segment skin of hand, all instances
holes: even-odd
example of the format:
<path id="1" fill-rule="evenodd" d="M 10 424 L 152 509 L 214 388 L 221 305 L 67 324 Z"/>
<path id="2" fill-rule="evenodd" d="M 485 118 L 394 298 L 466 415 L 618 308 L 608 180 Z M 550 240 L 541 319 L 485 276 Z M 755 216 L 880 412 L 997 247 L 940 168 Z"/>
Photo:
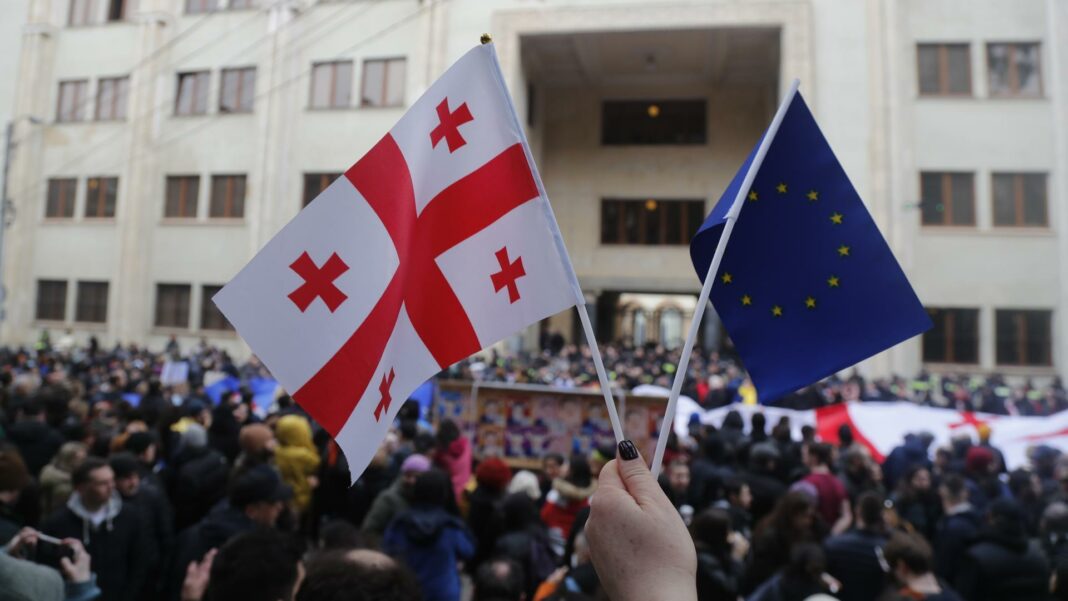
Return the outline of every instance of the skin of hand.
<path id="1" fill-rule="evenodd" d="M 60 558 L 61 569 L 66 579 L 73 583 L 81 583 L 88 582 L 91 578 L 91 557 L 79 540 L 71 538 L 67 538 L 62 541 L 63 545 L 71 548 L 74 554 L 73 560 L 64 556 Z"/>
<path id="2" fill-rule="evenodd" d="M 24 549 L 35 546 L 38 540 L 37 536 L 38 532 L 32 528 L 24 527 L 8 542 L 6 547 L 8 555 L 18 556 Z"/>
<path id="3" fill-rule="evenodd" d="M 631 442 L 623 441 L 620 445 L 619 457 L 605 465 L 600 475 L 597 489 L 591 500 L 590 516 L 586 528 L 593 563 L 602 584 L 613 601 L 647 601 L 655 599 L 671 601 L 696 601 L 696 551 L 690 535 L 677 511 L 661 489 Z"/>
<path id="4" fill-rule="evenodd" d="M 194 561 L 189 564 L 184 582 L 183 582 L 181 594 L 181 601 L 201 601 L 209 583 L 211 567 L 214 559 L 217 553 L 217 549 L 211 549 L 204 557 L 200 563 Z"/>

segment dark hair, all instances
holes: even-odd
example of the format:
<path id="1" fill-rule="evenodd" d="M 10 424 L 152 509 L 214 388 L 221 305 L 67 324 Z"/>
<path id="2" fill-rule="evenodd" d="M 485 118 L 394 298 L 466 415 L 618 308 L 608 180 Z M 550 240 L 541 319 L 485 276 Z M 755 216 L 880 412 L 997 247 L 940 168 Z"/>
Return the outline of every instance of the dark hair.
<path id="1" fill-rule="evenodd" d="M 413 574 L 398 562 L 393 561 L 386 565 L 370 565 L 347 558 L 344 553 L 334 552 L 316 559 L 308 565 L 306 577 L 294 601 L 421 601 L 422 597 L 417 580 Z"/>
<path id="2" fill-rule="evenodd" d="M 450 419 L 444 419 L 439 424 L 436 439 L 438 447 L 446 447 L 460 437 L 460 431 L 455 422 Z"/>
<path id="3" fill-rule="evenodd" d="M 31 482 L 31 477 L 25 464 L 19 452 L 14 448 L 0 450 L 0 491 L 4 492 L 15 491 L 20 491 L 28 486 Z"/>
<path id="4" fill-rule="evenodd" d="M 525 593 L 525 578 L 524 573 L 520 565 L 511 559 L 501 557 L 482 563 L 476 572 L 474 587 L 474 601 L 520 601 Z"/>
<path id="5" fill-rule="evenodd" d="M 941 485 L 952 499 L 958 500 L 963 498 L 967 491 L 964 478 L 958 474 L 952 473 L 943 477 Z"/>
<path id="6" fill-rule="evenodd" d="M 270 601 L 291 598 L 298 576 L 298 567 L 303 550 L 295 538 L 271 529 L 263 528 L 240 534 L 221 547 L 211 566 L 209 586 L 205 597 L 206 601 L 219 601 L 237 599 L 252 601 Z"/>
<path id="7" fill-rule="evenodd" d="M 565 462 L 565 458 L 562 454 L 553 452 L 552 453 L 548 453 L 543 456 L 542 460 L 543 466 L 545 461 L 555 461 L 559 465 L 563 465 Z"/>
<path id="8" fill-rule="evenodd" d="M 157 444 L 156 436 L 150 432 L 132 432 L 127 438 L 124 445 L 125 450 L 138 455 L 142 454 L 150 445 Z"/>
<path id="9" fill-rule="evenodd" d="M 140 463 L 134 455 L 128 452 L 121 452 L 115 454 L 110 457 L 108 462 L 114 472 L 116 478 L 123 478 L 132 474 L 140 472 Z"/>
<path id="10" fill-rule="evenodd" d="M 44 413 L 44 405 L 42 401 L 35 398 L 24 403 L 18 407 L 18 411 L 25 417 L 38 417 Z"/>
<path id="11" fill-rule="evenodd" d="M 1026 537 L 1026 521 L 1024 513 L 1019 504 L 1012 499 L 999 498 L 990 503 L 988 510 L 988 520 L 992 531 L 1003 538 L 1021 538 Z"/>
<path id="12" fill-rule="evenodd" d="M 743 488 L 747 486 L 746 482 L 740 478 L 736 477 L 729 477 L 724 481 L 723 488 L 725 497 L 740 495 Z"/>
<path id="13" fill-rule="evenodd" d="M 590 486 L 592 479 L 592 472 L 588 461 L 584 455 L 577 454 L 572 454 L 569 462 L 568 473 L 565 479 L 570 483 L 581 488 Z"/>
<path id="14" fill-rule="evenodd" d="M 818 581 L 826 568 L 826 560 L 824 552 L 818 544 L 807 542 L 793 546 L 789 554 L 789 562 L 784 569 L 784 577 L 797 581 Z"/>
<path id="15" fill-rule="evenodd" d="M 788 492 L 779 499 L 770 513 L 758 524 L 756 533 L 758 537 L 762 532 L 772 529 L 777 536 L 790 540 L 795 539 L 793 522 L 794 518 L 801 513 L 810 511 L 815 508 L 815 503 L 811 495 L 796 490 Z"/>
<path id="16" fill-rule="evenodd" d="M 535 502 L 525 492 L 516 492 L 505 497 L 501 504 L 502 526 L 504 532 L 517 532 L 522 531 L 532 525 L 539 523 L 539 513 Z"/>
<path id="17" fill-rule="evenodd" d="M 811 442 L 807 444 L 807 449 L 808 455 L 820 464 L 828 466 L 832 463 L 833 450 L 832 446 L 826 443 L 818 442 Z"/>
<path id="18" fill-rule="evenodd" d="M 766 428 L 766 417 L 763 413 L 757 412 L 752 415 L 750 420 L 751 426 L 751 431 L 756 433 L 765 434 Z"/>
<path id="19" fill-rule="evenodd" d="M 700 549 L 708 550 L 714 555 L 721 558 L 728 556 L 730 552 L 730 544 L 727 539 L 731 529 L 731 518 L 725 510 L 712 508 L 703 511 L 694 517 L 689 529 L 695 545 Z"/>
<path id="20" fill-rule="evenodd" d="M 447 505 L 449 495 L 453 494 L 451 479 L 447 473 L 437 468 L 433 468 L 417 475 L 412 491 L 412 505 L 418 505 L 436 507 L 443 507 Z"/>
<path id="21" fill-rule="evenodd" d="M 338 549 L 350 550 L 368 547 L 363 535 L 352 523 L 343 519 L 334 519 L 324 525 L 319 532 L 323 549 Z"/>
<path id="22" fill-rule="evenodd" d="M 924 574 L 931 571 L 932 559 L 932 551 L 930 546 L 922 537 L 915 534 L 900 532 L 894 532 L 883 549 L 884 556 L 891 569 L 895 568 L 898 562 L 904 562 L 909 571 L 915 574 Z"/>
<path id="23" fill-rule="evenodd" d="M 838 429 L 839 443 L 839 447 L 847 447 L 854 443 L 854 437 L 852 429 L 849 424 L 841 424 Z"/>
<path id="24" fill-rule="evenodd" d="M 858 496 L 855 505 L 855 513 L 864 523 L 869 530 L 881 532 L 885 530 L 884 512 L 884 499 L 879 493 L 872 491 L 868 491 Z"/>
<path id="25" fill-rule="evenodd" d="M 77 487 L 90 481 L 92 472 L 105 467 L 110 467 L 106 461 L 98 457 L 87 457 L 78 467 L 74 469 L 71 475 L 71 482 L 73 487 Z"/>

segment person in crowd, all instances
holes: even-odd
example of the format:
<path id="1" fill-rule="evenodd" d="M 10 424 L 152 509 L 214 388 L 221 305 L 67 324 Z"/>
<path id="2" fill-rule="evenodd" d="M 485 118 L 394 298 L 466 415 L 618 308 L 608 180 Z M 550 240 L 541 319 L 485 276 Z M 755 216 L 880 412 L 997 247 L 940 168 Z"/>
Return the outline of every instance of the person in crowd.
<path id="1" fill-rule="evenodd" d="M 810 484 L 817 490 L 817 508 L 826 525 L 835 525 L 843 513 L 843 506 L 848 512 L 848 496 L 842 482 L 832 473 L 831 468 L 833 464 L 833 448 L 829 443 L 805 443 L 802 450 L 803 460 L 810 473 L 800 480 Z"/>
<path id="2" fill-rule="evenodd" d="M 159 444 L 157 436 L 151 432 L 133 432 L 126 440 L 124 450 L 134 455 L 140 463 L 140 472 L 142 481 L 150 484 L 158 490 L 166 491 L 166 484 L 161 476 L 162 467 L 159 462 Z"/>
<path id="3" fill-rule="evenodd" d="M 670 462 L 661 479 L 661 484 L 669 498 L 676 507 L 680 508 L 685 505 L 690 505 L 690 500 L 688 494 L 690 489 L 691 475 L 689 464 L 683 458 L 677 458 Z"/>
<path id="4" fill-rule="evenodd" d="M 175 530 L 180 531 L 202 519 L 224 496 L 229 473 L 229 469 L 226 459 L 222 454 L 208 446 L 207 430 L 198 423 L 185 422 L 184 430 L 179 434 L 179 442 L 169 471 L 170 475 L 169 491 L 175 510 Z"/>
<path id="5" fill-rule="evenodd" d="M 969 493 L 963 478 L 957 474 L 951 474 L 945 477 L 939 488 L 939 493 L 942 503 L 944 516 L 937 527 L 935 538 L 935 572 L 948 582 L 955 582 L 963 556 L 968 547 L 977 536 L 983 525 L 982 515 L 969 503 Z"/>
<path id="6" fill-rule="evenodd" d="M 278 420 L 276 427 L 278 446 L 275 452 L 275 461 L 282 479 L 294 492 L 293 504 L 298 512 L 303 515 L 310 508 L 312 491 L 318 484 L 317 475 L 320 462 L 320 457 L 312 439 L 311 427 L 307 419 L 301 415 L 289 414 Z"/>
<path id="7" fill-rule="evenodd" d="M 92 558 L 78 539 L 64 539 L 61 543 L 68 552 L 59 558 L 59 570 L 20 558 L 24 550 L 37 546 L 39 533 L 31 528 L 24 528 L 0 552 L 0 599 L 16 601 L 91 601 L 100 597 L 102 591 L 96 584 L 96 578 L 91 569 Z"/>
<path id="8" fill-rule="evenodd" d="M 57 538 L 79 540 L 93 559 L 93 569 L 97 575 L 97 582 L 102 592 L 101 601 L 134 601 L 141 593 L 153 553 L 139 511 L 135 507 L 125 504 L 115 489 L 115 477 L 112 468 L 102 459 L 89 457 L 72 474 L 73 491 L 66 505 L 42 522 L 41 532 Z M 59 566 L 60 556 L 48 558 L 53 566 Z"/>
<path id="9" fill-rule="evenodd" d="M 933 574 L 933 560 L 931 548 L 921 536 L 900 532 L 894 532 L 884 547 L 884 557 L 894 581 L 893 591 L 891 595 L 882 597 L 883 601 L 964 601 L 944 582 Z"/>
<path id="10" fill-rule="evenodd" d="M 440 421 L 436 439 L 436 448 L 432 459 L 434 464 L 449 474 L 452 485 L 455 500 L 457 504 L 462 502 L 465 489 L 471 477 L 472 469 L 472 451 L 470 442 L 466 436 L 462 436 L 456 423 L 450 419 Z"/>
<path id="11" fill-rule="evenodd" d="M 929 470 L 921 465 L 913 465 L 907 469 L 903 477 L 899 479 L 897 488 L 891 496 L 890 499 L 899 517 L 909 523 L 913 529 L 929 539 L 933 537 L 937 524 L 942 512 L 941 503 L 932 487 L 932 479 Z"/>
<path id="12" fill-rule="evenodd" d="M 521 567 L 526 580 L 524 588 L 527 597 L 532 600 L 539 584 L 551 575 L 559 563 L 559 559 L 554 552 L 547 530 L 539 519 L 537 506 L 528 493 L 513 493 L 505 498 L 501 504 L 502 522 L 502 530 L 492 549 L 492 556 L 509 558 Z"/>
<path id="13" fill-rule="evenodd" d="M 140 514 L 149 544 L 148 566 L 144 592 L 142 598 L 151 599 L 161 593 L 163 567 L 168 554 L 174 545 L 173 512 L 163 492 L 150 484 L 141 480 L 139 460 L 130 453 L 124 452 L 113 455 L 108 461 L 114 473 L 115 486 L 124 504 L 137 508 Z"/>
<path id="14" fill-rule="evenodd" d="M 837 583 L 827 577 L 825 570 L 826 564 L 824 554 L 820 546 L 813 543 L 802 543 L 791 549 L 789 557 L 789 562 L 748 597 L 746 601 L 786 601 L 811 599 L 823 594 L 837 591 Z"/>
<path id="15" fill-rule="evenodd" d="M 483 561 L 489 557 L 502 527 L 503 517 L 501 507 L 507 486 L 512 476 L 510 468 L 501 458 L 492 457 L 483 460 L 475 470 L 476 488 L 468 497 L 468 508 L 467 523 L 475 539 L 476 547 L 475 555 L 469 564 L 474 571 Z"/>
<path id="16" fill-rule="evenodd" d="M 762 520 L 755 529 L 752 544 L 752 553 L 743 582 L 742 589 L 743 593 L 750 593 L 790 562 L 791 553 L 795 546 L 819 541 L 821 526 L 814 499 L 810 495 L 800 491 L 792 491 L 785 494 L 776 505 L 773 511 Z"/>
<path id="17" fill-rule="evenodd" d="M 49 515 L 65 505 L 73 489 L 71 481 L 71 474 L 87 457 L 87 447 L 83 442 L 71 441 L 63 444 L 53 459 L 42 469 L 39 482 L 42 515 Z"/>
<path id="18" fill-rule="evenodd" d="M 270 529 L 260 528 L 238 535 L 220 547 L 211 564 L 209 581 L 204 601 L 292 601 L 305 576 L 305 571 L 302 559 L 303 548 L 293 536 Z"/>
<path id="19" fill-rule="evenodd" d="M 475 573 L 473 601 L 526 601 L 525 580 L 522 568 L 515 562 L 506 558 L 494 558 L 482 564 Z"/>
<path id="20" fill-rule="evenodd" d="M 411 507 L 396 517 L 387 528 L 383 540 L 383 550 L 404 561 L 416 574 L 427 601 L 458 601 L 460 597 L 460 581 L 457 564 L 472 558 L 475 551 L 474 540 L 464 523 L 457 517 L 446 510 L 452 490 L 449 475 L 438 469 L 432 469 L 418 475 L 413 490 Z"/>
<path id="21" fill-rule="evenodd" d="M 32 479 L 26 466 L 18 452 L 15 448 L 0 448 L 0 545 L 12 539 L 29 520 L 20 507 L 23 491 L 32 485 Z"/>
<path id="22" fill-rule="evenodd" d="M 885 576 L 879 554 L 887 542 L 888 530 L 884 520 L 884 500 L 876 493 L 866 491 L 857 500 L 852 514 L 854 518 L 853 527 L 844 533 L 827 539 L 823 543 L 827 564 L 827 572 L 841 583 L 841 590 L 836 593 L 839 601 L 870 601 L 876 598 L 885 586 Z"/>
<path id="23" fill-rule="evenodd" d="M 978 538 L 969 546 L 956 579 L 956 588 L 964 598 L 970 601 L 990 601 L 1011 599 L 1015 601 L 1037 601 L 1048 598 L 1050 566 L 1039 545 L 1027 537 L 1023 512 L 1014 501 L 1007 499 L 997 499 L 990 504 L 985 525 Z"/>
<path id="24" fill-rule="evenodd" d="M 308 564 L 306 574 L 296 596 L 296 601 L 419 601 L 423 599 L 416 576 L 399 562 L 380 552 L 362 549 L 349 551 L 337 551 L 312 559 Z"/>
<path id="25" fill-rule="evenodd" d="M 234 462 L 233 472 L 237 473 L 258 465 L 267 464 L 273 464 L 275 452 L 278 446 L 278 442 L 273 430 L 265 424 L 259 423 L 250 423 L 241 427 L 238 437 L 240 452 Z"/>
<path id="26" fill-rule="evenodd" d="M 380 538 L 383 534 L 394 517 L 408 509 L 415 482 L 418 476 L 430 469 L 430 460 L 422 454 L 411 454 L 401 463 L 400 474 L 390 487 L 378 495 L 371 506 L 362 523 L 362 531 Z"/>
<path id="27" fill-rule="evenodd" d="M 26 402 L 15 408 L 16 421 L 6 430 L 7 439 L 16 446 L 31 476 L 37 477 L 41 471 L 53 458 L 64 442 L 63 437 L 46 422 L 45 410 L 41 402 L 35 399 Z"/>
<path id="28" fill-rule="evenodd" d="M 513 476 L 506 489 L 506 494 L 522 493 L 526 494 L 536 501 L 541 499 L 541 494 L 540 483 L 536 474 L 528 470 L 519 470 Z"/>
<path id="29" fill-rule="evenodd" d="M 931 464 L 928 454 L 928 449 L 933 438 L 927 433 L 911 433 L 904 436 L 903 444 L 891 450 L 882 465 L 883 480 L 890 491 L 896 487 L 898 479 L 904 476 L 909 467 L 913 465 L 922 465 L 930 470 Z"/>
<path id="30" fill-rule="evenodd" d="M 596 482 L 593 477 L 586 459 L 581 454 L 573 454 L 569 462 L 566 475 L 555 480 L 540 513 L 541 518 L 548 528 L 557 552 L 562 552 L 564 542 L 569 538 L 577 513 L 589 505 L 589 499 L 596 488 Z"/>
<path id="31" fill-rule="evenodd" d="M 872 460 L 869 452 L 861 445 L 855 443 L 840 449 L 840 461 L 841 465 L 840 478 L 845 488 L 850 501 L 854 502 L 863 492 L 872 492 L 883 493 L 883 487 L 876 477 L 879 473 L 877 465 Z M 852 432 L 847 427 L 846 431 Z"/>
<path id="32" fill-rule="evenodd" d="M 739 596 L 743 571 L 742 563 L 748 551 L 748 542 L 732 530 L 730 514 L 720 509 L 708 509 L 697 515 L 689 526 L 697 553 L 697 597 L 699 601 L 736 601 Z"/>
<path id="33" fill-rule="evenodd" d="M 1010 497 L 1018 503 L 1025 516 L 1026 531 L 1031 536 L 1037 535 L 1043 511 L 1047 504 L 1042 498 L 1042 485 L 1038 475 L 1029 470 L 1020 468 L 1009 472 L 1007 486 Z"/>
<path id="34" fill-rule="evenodd" d="M 1006 484 L 1000 480 L 992 451 L 984 447 L 974 446 L 966 452 L 964 473 L 969 492 L 970 501 L 979 512 L 984 512 L 989 504 L 995 500 L 1002 498 L 1010 498 L 1011 495 Z"/>
<path id="35" fill-rule="evenodd" d="M 1044 511 L 1039 525 L 1039 539 L 1043 546 L 1046 556 L 1054 564 L 1062 558 L 1068 558 L 1068 504 L 1058 501 L 1048 505 Z"/>
<path id="36" fill-rule="evenodd" d="M 751 511 L 754 523 L 760 523 L 772 510 L 777 502 L 786 492 L 786 485 L 777 477 L 780 454 L 776 446 L 770 442 L 755 445 L 750 449 L 749 468 L 741 474 L 742 480 L 749 486 L 752 496 Z"/>
<path id="37" fill-rule="evenodd" d="M 545 499 L 552 488 L 553 481 L 563 476 L 566 468 L 564 456 L 558 453 L 548 453 L 541 459 L 541 468 L 540 481 L 541 495 L 539 505 L 543 504 Z"/>
<path id="38" fill-rule="evenodd" d="M 719 498 L 722 493 L 725 481 L 735 475 L 734 470 L 729 465 L 726 445 L 721 435 L 717 432 L 709 432 L 700 443 L 700 453 L 695 456 L 690 467 L 690 489 L 688 493 L 689 498 L 694 502 L 696 507 L 705 507 Z"/>
<path id="39" fill-rule="evenodd" d="M 747 539 L 751 536 L 752 517 L 749 512 L 752 502 L 752 495 L 748 484 L 736 476 L 726 479 L 723 486 L 723 493 L 724 497 L 713 504 L 714 507 L 726 511 L 730 518 L 732 530 Z"/>

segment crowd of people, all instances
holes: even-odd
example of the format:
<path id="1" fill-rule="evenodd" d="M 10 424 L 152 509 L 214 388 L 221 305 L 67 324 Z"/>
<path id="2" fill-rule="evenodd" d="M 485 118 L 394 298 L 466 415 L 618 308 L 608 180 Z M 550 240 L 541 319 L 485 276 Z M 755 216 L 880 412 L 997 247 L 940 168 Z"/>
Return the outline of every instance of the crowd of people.
<path id="1" fill-rule="evenodd" d="M 817 599 L 970 601 L 1068 599 L 1068 457 L 1047 446 L 1033 449 L 1030 468 L 1007 472 L 1001 455 L 985 435 L 937 449 L 923 433 L 911 435 L 879 464 L 845 427 L 836 446 L 816 440 L 811 430 L 794 440 L 789 422 L 730 414 L 720 427 L 695 427 L 691 447 L 674 446 L 652 491 L 619 479 L 615 449 L 598 449 L 587 455 L 546 455 L 537 470 L 516 470 L 499 457 L 477 457 L 456 423 L 445 419 L 428 429 L 415 401 L 406 403 L 372 463 L 350 487 L 348 467 L 336 444 L 284 394 L 265 413 L 247 388 L 225 394 L 216 404 L 204 388 L 219 372 L 244 381 L 267 374 L 255 360 L 241 365 L 205 343 L 182 352 L 175 341 L 161 354 L 135 347 L 65 346 L 0 351 L 0 598 L 47 600 L 345 600 L 522 601 L 650 598 L 765 601 Z M 1012 389 L 1003 396 L 998 381 L 920 378 L 928 385 L 873 383 L 854 378 L 823 383 L 786 401 L 820 403 L 900 395 L 918 402 L 988 404 L 987 396 L 1002 399 L 1002 411 L 1062 407 L 1065 393 L 1056 382 L 1042 391 Z M 588 351 L 563 346 L 534 360 L 493 358 L 462 362 L 444 375 L 571 385 L 591 384 Z M 654 348 L 605 347 L 606 363 L 623 385 L 671 383 L 675 354 Z M 748 394 L 743 373 L 728 360 L 697 353 L 690 393 L 708 406 Z M 619 474 L 641 464 L 633 445 L 619 446 Z M 181 384 L 163 384 L 165 365 L 185 362 Z M 651 595 L 642 583 L 671 588 Z M 622 558 L 633 546 L 647 555 Z"/>

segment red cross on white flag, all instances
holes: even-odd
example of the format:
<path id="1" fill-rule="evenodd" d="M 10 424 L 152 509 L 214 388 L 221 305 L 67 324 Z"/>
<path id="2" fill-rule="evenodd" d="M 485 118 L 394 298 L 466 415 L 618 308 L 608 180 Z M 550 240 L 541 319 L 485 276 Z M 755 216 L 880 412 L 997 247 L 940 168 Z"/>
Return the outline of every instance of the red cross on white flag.
<path id="1" fill-rule="evenodd" d="M 213 300 L 293 398 L 335 438 L 345 453 L 353 480 L 365 469 L 406 396 L 441 369 L 537 321 L 576 304 L 581 293 L 490 44 L 469 51 L 428 89 L 383 139 L 285 226 Z"/>

